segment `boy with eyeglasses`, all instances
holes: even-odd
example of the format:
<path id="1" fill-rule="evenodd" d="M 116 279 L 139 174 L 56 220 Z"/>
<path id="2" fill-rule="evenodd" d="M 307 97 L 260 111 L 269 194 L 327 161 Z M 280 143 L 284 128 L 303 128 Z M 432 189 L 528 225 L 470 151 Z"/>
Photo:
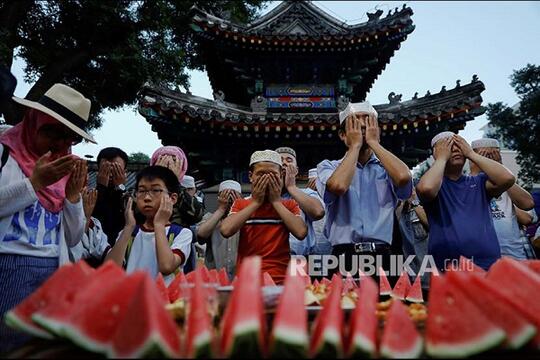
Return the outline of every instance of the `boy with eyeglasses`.
<path id="1" fill-rule="evenodd" d="M 173 207 L 178 198 L 179 186 L 177 176 L 170 170 L 161 166 L 148 166 L 137 175 L 135 198 L 137 208 L 145 219 L 143 224 L 137 227 L 132 207 L 132 197 L 128 201 L 125 212 L 125 225 L 112 249 L 106 257 L 120 265 L 124 265 L 128 273 L 138 270 L 146 270 L 153 278 L 161 272 L 167 284 L 171 282 L 175 272 L 182 269 L 185 262 L 190 253 L 192 238 L 191 230 L 169 222 Z"/>

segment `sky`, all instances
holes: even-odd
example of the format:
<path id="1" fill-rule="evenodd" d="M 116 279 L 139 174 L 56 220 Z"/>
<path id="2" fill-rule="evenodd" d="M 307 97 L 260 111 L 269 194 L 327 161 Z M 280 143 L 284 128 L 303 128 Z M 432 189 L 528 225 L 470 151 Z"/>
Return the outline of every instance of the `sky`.
<path id="1" fill-rule="evenodd" d="M 414 1 L 410 2 L 344 1 L 313 1 L 315 5 L 348 24 L 354 24 L 367 21 L 366 12 L 373 12 L 377 9 L 382 9 L 385 17 L 389 9 L 400 8 L 405 3 L 414 10 L 413 23 L 416 27 L 396 52 L 384 71 L 375 82 L 367 98 L 373 104 L 388 103 L 388 93 L 403 94 L 402 101 L 409 100 L 417 91 L 421 97 L 428 91 L 436 94 L 444 84 L 449 90 L 454 87 L 457 79 L 461 79 L 461 84 L 468 84 L 475 73 L 487 88 L 482 94 L 484 105 L 500 101 L 511 106 L 520 101 L 510 85 L 509 75 L 528 64 L 540 64 L 540 2 L 483 2 L 458 1 L 448 2 Z M 104 122 L 101 128 L 92 132 L 99 145 L 83 142 L 72 149 L 79 156 L 91 155 L 96 157 L 100 149 L 110 146 L 120 147 L 128 153 L 141 152 L 151 155 L 161 144 L 156 133 L 152 132 L 150 126 L 134 107 L 126 107 L 120 111 L 107 111 L 103 114 Z M 205 72 L 192 71 L 190 89 L 193 94 L 212 99 L 212 90 Z M 460 133 L 466 140 L 471 141 L 484 135 L 480 128 L 488 122 L 484 114 L 469 123 Z M 32 85 L 24 83 L 23 76 L 24 61 L 17 59 L 11 69 L 19 82 L 14 95 L 24 97 Z M 280 2 L 271 2 L 262 13 L 274 8 Z"/>

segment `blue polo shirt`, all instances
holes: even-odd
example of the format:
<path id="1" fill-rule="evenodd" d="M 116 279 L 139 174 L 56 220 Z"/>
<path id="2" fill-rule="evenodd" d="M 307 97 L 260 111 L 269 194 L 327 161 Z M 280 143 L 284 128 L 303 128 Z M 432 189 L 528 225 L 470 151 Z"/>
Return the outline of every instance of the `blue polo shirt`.
<path id="1" fill-rule="evenodd" d="M 463 175 L 455 181 L 443 176 L 442 186 L 436 198 L 430 201 L 421 200 L 428 218 L 429 226 L 428 254 L 432 255 L 438 268 L 443 271 L 447 259 L 458 259 L 461 255 L 472 259 L 474 263 L 486 270 L 501 256 L 498 239 L 493 224 L 490 207 L 490 197 L 487 193 L 486 188 L 487 177 L 483 172 L 476 176 Z"/>
<path id="2" fill-rule="evenodd" d="M 318 164 L 317 169 L 318 176 L 317 181 L 317 189 L 325 204 L 326 210 L 326 220 L 324 234 L 333 246 L 341 244 L 347 244 L 363 242 L 375 242 L 391 244 L 394 216 L 394 210 L 398 199 L 404 200 L 410 198 L 412 191 L 412 180 L 403 187 L 395 187 L 387 172 L 377 157 L 373 154 L 365 165 L 358 163 L 350 186 L 347 192 L 340 197 L 326 190 L 326 183 L 343 160 L 330 161 L 325 160 Z"/>

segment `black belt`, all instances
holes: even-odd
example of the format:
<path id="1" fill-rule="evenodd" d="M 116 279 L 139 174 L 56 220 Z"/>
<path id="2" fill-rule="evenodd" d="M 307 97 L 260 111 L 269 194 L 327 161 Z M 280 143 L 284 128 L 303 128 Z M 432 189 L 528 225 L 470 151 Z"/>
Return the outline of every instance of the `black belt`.
<path id="1" fill-rule="evenodd" d="M 364 253 L 368 252 L 374 253 L 382 251 L 389 250 L 391 245 L 372 242 L 359 242 L 361 243 L 347 244 L 342 244 L 334 245 L 333 248 L 338 251 L 349 251 L 351 250 L 357 253 Z"/>

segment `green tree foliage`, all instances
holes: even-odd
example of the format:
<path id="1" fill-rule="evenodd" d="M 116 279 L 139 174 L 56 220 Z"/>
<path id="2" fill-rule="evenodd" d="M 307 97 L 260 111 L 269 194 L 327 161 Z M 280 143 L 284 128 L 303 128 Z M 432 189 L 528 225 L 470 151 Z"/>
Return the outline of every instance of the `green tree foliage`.
<path id="1" fill-rule="evenodd" d="M 150 158 L 147 154 L 140 152 L 135 152 L 137 153 L 133 153 L 129 154 L 128 158 L 128 162 L 131 163 L 145 163 L 149 164 L 150 162 Z"/>
<path id="2" fill-rule="evenodd" d="M 488 105 L 487 115 L 490 123 L 494 128 L 495 135 L 503 141 L 507 147 L 518 152 L 517 161 L 521 169 L 519 174 L 520 180 L 529 185 L 540 182 L 540 66 L 528 64 L 527 66 L 514 72 L 511 76 L 511 85 L 515 90 L 520 99 L 519 108 L 515 110 L 499 102 Z"/>
<path id="3" fill-rule="evenodd" d="M 135 103 L 138 90 L 147 81 L 172 87 L 187 86 L 189 80 L 185 69 L 202 69 L 202 63 L 198 57 L 190 26 L 192 5 L 221 17 L 226 15 L 235 21 L 249 21 L 261 6 L 264 0 L 116 0 L 112 1 L 96 0 L 0 0 L 0 65 L 10 68 L 15 57 L 21 57 L 26 63 L 25 80 L 35 83 L 27 95 L 27 99 L 36 100 L 53 84 L 59 82 L 68 84 L 90 98 L 92 104 L 90 129 L 101 126 L 100 112 L 104 109 L 115 109 Z M 21 113 L 11 101 L 4 115 L 9 123 L 17 123 L 20 119 Z"/>

